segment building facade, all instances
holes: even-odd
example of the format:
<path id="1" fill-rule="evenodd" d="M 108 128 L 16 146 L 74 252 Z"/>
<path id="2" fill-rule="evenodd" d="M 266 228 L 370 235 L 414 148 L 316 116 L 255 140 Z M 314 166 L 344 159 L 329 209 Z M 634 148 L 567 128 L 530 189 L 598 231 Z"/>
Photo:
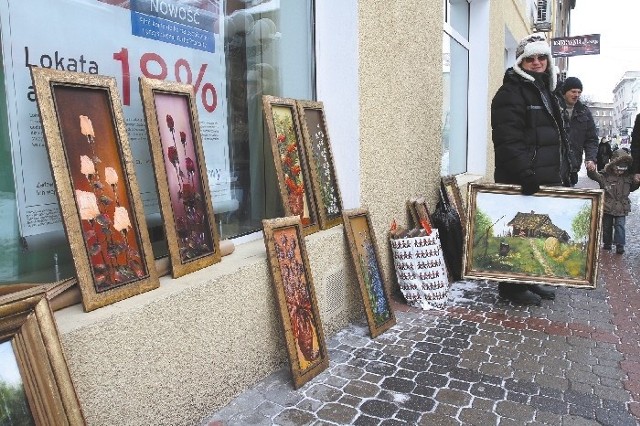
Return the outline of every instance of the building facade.
<path id="1" fill-rule="evenodd" d="M 638 107 L 640 100 L 640 71 L 626 71 L 613 90 L 614 124 L 617 135 L 626 136 L 631 133 L 628 129 L 633 127 L 636 116 L 638 112 Z"/>
<path id="2" fill-rule="evenodd" d="M 614 124 L 614 110 L 613 103 L 597 102 L 587 104 L 593 116 L 597 131 L 598 137 L 612 137 L 617 131 Z"/>
<path id="3" fill-rule="evenodd" d="M 70 71 L 94 72 L 116 77 L 131 116 L 129 138 L 145 141 L 136 120 L 136 75 L 187 81 L 197 86 L 203 124 L 208 132 L 204 142 L 216 218 L 222 237 L 232 239 L 236 249 L 217 264 L 176 279 L 162 275 L 159 288 L 86 313 L 78 303 L 55 312 L 69 369 L 89 424 L 194 424 L 288 361 L 259 223 L 262 218 L 279 216 L 278 201 L 268 143 L 263 132 L 259 96 L 265 94 L 300 99 L 317 99 L 324 103 L 344 208 L 367 207 L 380 248 L 387 283 L 395 282 L 386 242 L 390 221 L 407 222 L 406 199 L 421 194 L 435 207 L 440 176 L 453 173 L 462 189 L 469 181 L 491 181 L 494 163 L 489 124 L 491 98 L 501 84 L 505 70 L 513 64 L 518 40 L 533 31 L 538 2 L 480 0 L 431 2 L 367 0 L 273 0 L 188 2 L 201 16 L 208 15 L 213 27 L 198 28 L 190 22 L 192 41 L 172 33 L 158 16 L 185 2 L 158 1 L 138 2 L 79 0 L 70 3 L 40 1 L 37 14 L 26 12 L 19 1 L 0 7 L 3 40 L 4 92 L 2 159 L 14 167 L 0 170 L 0 216 L 6 225 L 2 231 L 1 283 L 51 282 L 74 275 L 73 263 L 61 225 L 28 221 L 46 208 L 46 204 L 29 216 L 15 206 L 32 206 L 19 200 L 32 181 L 19 182 L 30 159 L 18 156 L 21 147 L 31 146 L 35 139 L 19 130 L 19 123 L 37 132 L 38 116 L 28 116 L 34 100 L 23 65 L 62 67 Z M 305 237 L 325 335 L 329 336 L 364 315 L 354 270 L 340 225 Z M 167 270 L 159 215 L 147 208 L 150 235 L 161 235 L 153 243 L 158 266 Z M 158 7 L 153 19 L 141 15 L 143 6 Z M 76 16 L 77 27 L 67 25 L 67 20 L 54 16 Z M 135 174 L 150 174 L 142 160 Z M 151 190 L 145 209 L 154 204 Z M 40 194 L 55 199 L 55 191 Z"/>

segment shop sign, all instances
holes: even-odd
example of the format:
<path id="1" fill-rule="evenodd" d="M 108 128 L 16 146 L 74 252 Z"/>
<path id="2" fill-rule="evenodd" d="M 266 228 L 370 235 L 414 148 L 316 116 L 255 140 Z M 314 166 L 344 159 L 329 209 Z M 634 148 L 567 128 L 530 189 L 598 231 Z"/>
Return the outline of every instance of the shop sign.
<path id="1" fill-rule="evenodd" d="M 567 57 L 583 55 L 595 55 L 600 54 L 600 34 L 593 34 L 589 35 L 570 37 L 551 38 L 552 56 L 555 57 Z"/>

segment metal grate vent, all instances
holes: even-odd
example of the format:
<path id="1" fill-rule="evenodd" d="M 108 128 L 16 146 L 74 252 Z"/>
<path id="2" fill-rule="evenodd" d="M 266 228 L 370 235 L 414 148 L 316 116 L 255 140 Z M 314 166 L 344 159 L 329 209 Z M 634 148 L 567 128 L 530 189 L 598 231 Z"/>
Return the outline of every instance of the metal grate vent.
<path id="1" fill-rule="evenodd" d="M 325 308 L 325 314 L 328 316 L 334 316 L 344 311 L 346 307 L 346 302 L 347 298 L 345 278 L 345 272 L 343 268 L 341 268 L 326 274 L 324 279 L 325 299 L 326 303 Z"/>

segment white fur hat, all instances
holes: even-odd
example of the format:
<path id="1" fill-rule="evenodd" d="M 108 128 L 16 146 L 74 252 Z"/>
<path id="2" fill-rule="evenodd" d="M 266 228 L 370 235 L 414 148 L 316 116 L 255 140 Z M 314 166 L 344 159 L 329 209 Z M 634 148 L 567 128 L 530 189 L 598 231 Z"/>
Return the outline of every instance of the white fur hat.
<path id="1" fill-rule="evenodd" d="M 536 55 L 545 55 L 549 58 L 548 62 L 547 73 L 551 75 L 549 80 L 550 86 L 550 90 L 554 90 L 556 84 L 557 72 L 556 68 L 551 59 L 551 48 L 547 41 L 544 33 L 533 33 L 524 38 L 520 41 L 516 50 L 516 62 L 513 68 L 515 72 L 527 80 L 534 81 L 534 78 L 523 70 L 520 66 L 524 58 L 530 57 Z"/>

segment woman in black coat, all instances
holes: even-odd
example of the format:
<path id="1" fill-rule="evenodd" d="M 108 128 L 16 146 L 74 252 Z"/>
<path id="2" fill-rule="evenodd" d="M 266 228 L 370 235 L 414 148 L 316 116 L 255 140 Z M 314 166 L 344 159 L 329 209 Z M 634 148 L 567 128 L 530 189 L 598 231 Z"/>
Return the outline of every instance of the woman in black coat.
<path id="1" fill-rule="evenodd" d="M 495 159 L 494 180 L 498 183 L 521 185 L 523 195 L 532 195 L 539 190 L 540 185 L 553 186 L 570 186 L 570 173 L 578 171 L 579 165 L 572 165 L 572 150 L 567 138 L 561 111 L 557 98 L 552 94 L 556 81 L 555 68 L 551 62 L 551 50 L 543 33 L 535 33 L 522 40 L 516 51 L 516 64 L 506 71 L 502 84 L 491 102 L 491 120 Z M 553 299 L 556 295 L 553 291 L 540 286 L 501 282 L 499 286 L 500 296 L 520 304 L 540 304 L 540 298 Z"/>
<path id="2" fill-rule="evenodd" d="M 600 142 L 598 148 L 596 160 L 597 160 L 597 170 L 598 172 L 602 171 L 609 161 L 610 161 L 612 153 L 612 149 L 610 144 L 604 136 Z"/>

